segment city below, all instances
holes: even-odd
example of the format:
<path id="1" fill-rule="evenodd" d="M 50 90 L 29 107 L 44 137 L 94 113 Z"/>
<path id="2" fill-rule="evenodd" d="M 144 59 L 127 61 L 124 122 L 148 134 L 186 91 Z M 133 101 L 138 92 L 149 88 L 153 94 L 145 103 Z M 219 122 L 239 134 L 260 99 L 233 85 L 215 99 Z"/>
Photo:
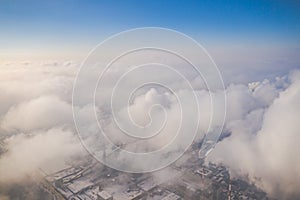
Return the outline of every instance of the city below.
<path id="1" fill-rule="evenodd" d="M 184 199 L 193 200 L 199 199 L 203 200 L 208 199 L 269 199 L 266 194 L 255 186 L 241 179 L 231 178 L 229 173 L 226 167 L 212 163 L 205 164 L 201 164 L 198 157 L 198 149 L 186 152 L 184 156 L 170 166 L 158 171 L 150 173 L 127 173 L 118 171 L 103 165 L 91 158 L 87 158 L 76 165 L 61 170 L 54 173 L 50 174 L 41 169 L 41 171 L 44 177 L 40 188 L 48 198 L 58 200 L 62 199 L 75 200 L 139 200 L 175 200 Z"/>

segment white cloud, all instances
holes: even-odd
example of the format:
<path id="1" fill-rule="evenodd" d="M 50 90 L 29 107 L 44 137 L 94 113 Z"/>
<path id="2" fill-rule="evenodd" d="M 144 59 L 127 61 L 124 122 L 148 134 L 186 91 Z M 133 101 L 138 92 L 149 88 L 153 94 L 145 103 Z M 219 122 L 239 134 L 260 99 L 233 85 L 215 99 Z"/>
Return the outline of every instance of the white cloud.
<path id="1" fill-rule="evenodd" d="M 40 168 L 49 169 L 47 170 L 59 169 L 59 167 L 65 166 L 66 159 L 72 159 L 72 156 L 78 156 L 82 152 L 78 141 L 72 132 L 59 129 L 50 129 L 52 130 L 38 132 L 34 132 L 30 135 L 26 134 L 19 134 L 11 137 L 6 140 L 8 151 L 1 156 L 0 163 L 0 183 L 9 183 L 22 180 Z"/>
<path id="2" fill-rule="evenodd" d="M 261 111 L 257 110 L 249 113 L 246 117 L 237 122 L 231 124 L 230 129 L 232 133 L 231 137 L 219 143 L 210 156 L 210 160 L 222 162 L 229 166 L 233 174 L 246 176 L 252 181 L 272 195 L 282 198 L 287 198 L 294 199 L 300 196 L 299 190 L 300 186 L 300 160 L 299 153 L 300 149 L 299 145 L 300 139 L 299 129 L 300 109 L 300 71 L 295 71 L 290 75 L 291 81 L 291 85 L 285 90 L 280 92 L 278 96 L 265 111 L 262 119 L 261 116 Z M 276 95 L 276 91 L 272 88 L 271 96 L 269 92 L 264 93 L 267 98 Z"/>
<path id="3" fill-rule="evenodd" d="M 231 136 L 219 143 L 209 156 L 210 160 L 222 162 L 229 166 L 232 174 L 237 176 L 246 177 L 264 189 L 270 194 L 284 198 L 288 197 L 292 198 L 300 196 L 298 189 L 300 185 L 300 160 L 298 155 L 300 139 L 298 122 L 300 118 L 300 71 L 294 71 L 288 76 L 278 77 L 274 80 L 269 79 L 248 84 L 229 84 L 226 89 L 227 99 L 227 115 L 225 130 L 231 133 Z M 6 138 L 7 152 L 0 157 L 0 181 L 15 181 L 33 172 L 40 167 L 48 166 L 55 168 L 83 150 L 75 136 L 73 121 L 71 113 L 71 102 L 72 86 L 76 71 L 78 66 L 72 63 L 47 63 L 41 64 L 29 62 L 25 65 L 13 64 L 1 66 L 0 81 L 0 138 Z M 168 121 L 164 130 L 166 137 L 153 140 L 155 145 L 159 146 L 167 141 L 179 122 L 180 110 L 173 94 L 152 89 L 149 87 L 136 96 L 131 104 L 119 109 L 117 113 L 121 119 L 126 119 L 125 113 L 129 110 L 133 120 L 139 125 L 144 126 L 152 119 L 164 119 L 166 113 Z M 108 92 L 110 85 L 122 71 L 110 70 L 105 87 L 101 90 L 97 99 L 98 110 L 105 129 L 112 137 L 118 135 L 120 131 L 115 125 L 111 119 L 110 107 L 107 107 L 110 97 Z M 196 94 L 199 100 L 200 112 L 200 125 L 199 129 L 202 133 L 206 131 L 211 117 L 210 97 L 204 86 L 202 78 L 192 76 L 187 72 L 192 83 L 197 89 Z M 79 113 L 80 121 L 86 131 L 87 136 L 98 131 L 98 126 L 90 114 L 94 108 L 92 104 L 84 105 L 73 108 Z M 168 74 L 163 74 L 161 78 L 170 77 L 167 81 L 179 95 L 186 106 L 186 111 L 190 113 L 195 111 L 192 100 L 193 92 L 185 88 L 182 82 L 173 80 Z M 193 116 L 189 116 L 182 126 L 193 127 Z M 123 85 L 125 89 L 131 86 L 133 80 L 131 79 Z M 143 80 L 144 76 L 138 76 L 137 81 Z M 165 110 L 160 107 L 151 107 L 157 104 L 163 106 Z M 126 91 L 122 91 L 121 97 L 126 96 Z M 86 96 L 80 96 L 82 102 Z M 88 81 L 86 87 L 90 87 Z M 159 72 L 156 76 L 160 76 Z"/>
<path id="4" fill-rule="evenodd" d="M 72 121 L 72 110 L 71 106 L 67 103 L 61 100 L 55 96 L 42 96 L 35 99 L 12 106 L 4 117 L 0 124 L 4 130 L 9 131 L 16 131 L 27 132 L 33 131 L 39 129 L 48 129 L 57 126 L 61 126 L 66 124 L 70 124 Z"/>

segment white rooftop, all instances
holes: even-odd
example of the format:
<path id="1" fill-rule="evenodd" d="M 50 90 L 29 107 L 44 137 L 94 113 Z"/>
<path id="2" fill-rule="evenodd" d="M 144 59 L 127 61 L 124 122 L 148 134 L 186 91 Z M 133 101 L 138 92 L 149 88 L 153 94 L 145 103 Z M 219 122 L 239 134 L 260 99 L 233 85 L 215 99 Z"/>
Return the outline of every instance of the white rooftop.
<path id="1" fill-rule="evenodd" d="M 112 199 L 112 195 L 107 192 L 108 191 L 103 190 L 99 192 L 98 191 L 98 196 L 102 198 L 104 200 L 108 200 Z"/>
<path id="2" fill-rule="evenodd" d="M 171 193 L 169 194 L 162 199 L 163 200 L 176 200 L 180 199 L 180 196 L 179 196 L 174 193 Z"/>
<path id="3" fill-rule="evenodd" d="M 75 194 L 79 192 L 85 188 L 86 188 L 93 185 L 93 183 L 88 180 L 78 180 L 77 178 L 77 180 L 67 186 L 71 191 Z"/>

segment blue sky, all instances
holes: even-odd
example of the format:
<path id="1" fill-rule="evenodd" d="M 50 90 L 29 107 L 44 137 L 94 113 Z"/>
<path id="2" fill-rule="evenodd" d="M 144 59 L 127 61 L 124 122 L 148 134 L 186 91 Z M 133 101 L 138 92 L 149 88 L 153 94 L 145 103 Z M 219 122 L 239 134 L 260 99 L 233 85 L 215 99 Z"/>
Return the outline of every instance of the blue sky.
<path id="1" fill-rule="evenodd" d="M 291 48 L 299 51 L 300 36 L 300 3 L 296 1 L 268 1 L 262 0 L 236 1 L 208 1 L 158 0 L 150 0 L 84 1 L 75 0 L 65 1 L 54 0 L 50 1 L 25 1 L 5 0 L 0 2 L 0 22 L 1 26 L 0 37 L 0 52 L 8 57 L 21 56 L 21 57 L 41 55 L 65 56 L 86 54 L 88 50 L 107 37 L 118 32 L 133 28 L 147 26 L 154 26 L 170 28 L 183 32 L 209 47 L 219 46 L 246 45 L 268 48 Z"/>

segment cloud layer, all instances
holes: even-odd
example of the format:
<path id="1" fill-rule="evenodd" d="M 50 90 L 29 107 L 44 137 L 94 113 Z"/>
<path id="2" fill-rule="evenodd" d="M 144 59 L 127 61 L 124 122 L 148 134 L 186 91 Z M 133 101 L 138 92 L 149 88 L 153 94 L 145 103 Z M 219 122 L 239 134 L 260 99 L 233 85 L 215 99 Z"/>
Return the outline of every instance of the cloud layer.
<path id="1" fill-rule="evenodd" d="M 229 166 L 233 174 L 246 177 L 269 193 L 277 197 L 294 199 L 300 196 L 298 188 L 300 188 L 300 167 L 299 146 L 300 138 L 298 122 L 300 118 L 300 71 L 292 71 L 289 76 L 289 84 L 286 89 L 277 91 L 272 84 L 266 81 L 257 85 L 254 89 L 253 96 L 259 100 L 258 103 L 262 106 L 246 111 L 240 116 L 228 123 L 226 128 L 232 133 L 229 138 L 219 143 L 216 148 L 209 157 L 210 160 L 218 161 L 224 163 Z M 239 99 L 239 103 L 244 102 L 251 106 L 251 102 Z M 228 109 L 229 114 L 233 109 Z M 278 78 L 277 81 L 282 81 Z"/>
<path id="2" fill-rule="evenodd" d="M 295 198 L 300 196 L 298 189 L 300 185 L 300 160 L 298 155 L 300 139 L 298 122 L 300 118 L 300 70 L 295 70 L 282 77 L 245 84 L 226 84 L 227 104 L 227 114 L 224 131 L 231 134 L 220 142 L 208 157 L 209 161 L 226 163 L 233 175 L 248 179 L 275 197 L 286 198 Z M 0 138 L 4 143 L 7 151 L 0 156 L 0 180 L 1 184 L 20 180 L 40 168 L 48 167 L 50 171 L 83 154 L 84 150 L 77 137 L 72 117 L 72 108 L 71 104 L 72 86 L 78 68 L 78 64 L 70 62 L 61 63 L 52 62 L 48 63 L 10 63 L 1 65 L 0 81 Z M 143 127 L 153 123 L 154 129 L 167 117 L 167 122 L 163 131 L 164 135 L 142 145 L 127 146 L 128 149 L 142 151 L 163 146 L 173 137 L 174 129 L 179 122 L 180 111 L 176 97 L 172 92 L 151 87 L 145 87 L 138 92 L 126 107 L 121 107 L 117 113 L 118 117 L 125 120 L 128 112 L 135 123 Z M 199 132 L 203 133 L 207 130 L 212 111 L 209 93 L 200 78 L 191 76 L 190 80 L 195 88 L 200 110 L 200 117 Z M 107 103 L 109 99 L 105 97 L 97 100 L 97 110 L 103 124 L 104 129 L 115 142 L 132 142 L 126 138 L 119 137 L 121 131 L 114 122 Z M 79 114 L 80 120 L 86 131 L 86 140 L 93 141 L 89 136 L 98 133 L 98 125 L 91 122 L 90 110 L 93 110 L 93 105 L 79 105 L 74 108 Z M 192 112 L 194 108 L 191 102 L 193 91 L 186 89 L 180 81 L 168 80 L 180 96 L 182 101 L 187 105 L 186 109 Z M 110 71 L 111 80 L 122 71 Z M 185 120 L 184 126 L 189 127 L 194 125 Z M 199 134 L 196 139 L 200 139 L 204 134 Z M 142 75 L 137 79 L 143 79 Z M 106 90 L 100 91 L 105 94 Z"/>

